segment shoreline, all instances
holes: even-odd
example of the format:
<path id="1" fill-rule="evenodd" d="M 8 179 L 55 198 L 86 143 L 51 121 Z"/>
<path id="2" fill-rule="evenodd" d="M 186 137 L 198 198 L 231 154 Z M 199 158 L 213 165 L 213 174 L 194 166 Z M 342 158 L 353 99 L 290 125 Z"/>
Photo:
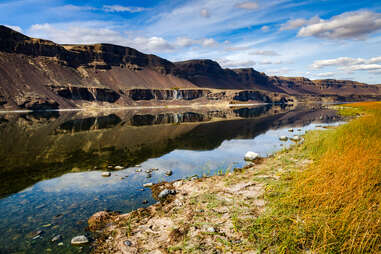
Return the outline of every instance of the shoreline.
<path id="1" fill-rule="evenodd" d="M 293 158 L 298 158 L 300 154 L 301 143 L 297 143 L 288 149 L 284 149 L 266 158 L 257 160 L 253 165 L 248 165 L 242 168 L 237 168 L 226 174 L 187 180 L 178 180 L 154 184 L 151 188 L 154 197 L 158 202 L 146 208 L 140 208 L 125 214 L 117 215 L 105 212 L 98 212 L 89 219 L 89 227 L 99 234 L 94 243 L 95 248 L 92 253 L 181 253 L 189 251 L 212 253 L 222 253 L 226 252 L 239 253 L 255 253 L 256 247 L 252 245 L 249 239 L 245 239 L 244 235 L 235 229 L 241 223 L 249 218 L 258 217 L 264 211 L 266 203 L 264 196 L 267 182 L 278 180 L 281 174 L 292 169 L 309 165 L 312 161 L 306 159 L 300 160 Z M 165 199 L 159 199 L 157 195 L 167 189 L 174 194 L 168 194 Z M 292 159 L 292 163 L 285 164 L 284 160 Z"/>

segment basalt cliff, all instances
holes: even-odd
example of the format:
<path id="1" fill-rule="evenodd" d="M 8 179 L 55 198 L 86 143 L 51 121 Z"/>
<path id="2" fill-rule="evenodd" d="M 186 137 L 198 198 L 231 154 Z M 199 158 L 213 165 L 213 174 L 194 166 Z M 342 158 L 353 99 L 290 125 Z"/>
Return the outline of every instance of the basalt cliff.
<path id="1" fill-rule="evenodd" d="M 106 44 L 82 45 L 62 45 L 46 40 L 31 38 L 4 26 L 0 26 L 0 109 L 29 109 L 33 110 L 95 107 L 112 107 L 170 105 L 190 105 L 258 103 L 291 103 L 317 101 L 336 101 L 381 100 L 381 85 L 372 85 L 346 80 L 311 80 L 301 77 L 292 78 L 286 77 L 268 76 L 251 68 L 239 69 L 223 69 L 218 63 L 211 60 L 192 60 L 181 62 L 171 62 L 157 56 L 144 54 L 132 48 Z"/>

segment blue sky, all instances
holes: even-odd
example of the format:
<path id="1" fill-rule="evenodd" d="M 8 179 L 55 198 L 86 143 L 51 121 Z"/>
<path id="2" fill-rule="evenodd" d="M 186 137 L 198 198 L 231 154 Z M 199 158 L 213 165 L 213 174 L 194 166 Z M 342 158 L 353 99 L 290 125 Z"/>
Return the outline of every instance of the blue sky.
<path id="1" fill-rule="evenodd" d="M 190 1 L 170 0 L 76 0 L 0 0 L 0 23 L 18 30 L 30 36 L 53 40 L 59 43 L 112 43 L 135 48 L 145 53 L 152 53 L 173 61 L 204 58 L 216 60 L 221 66 L 230 68 L 249 67 L 265 72 L 269 75 L 304 76 L 313 79 L 333 78 L 340 79 L 351 79 L 371 83 L 381 83 L 381 1 L 371 0 L 259 0 L 255 1 L 233 0 L 194 0 Z"/>

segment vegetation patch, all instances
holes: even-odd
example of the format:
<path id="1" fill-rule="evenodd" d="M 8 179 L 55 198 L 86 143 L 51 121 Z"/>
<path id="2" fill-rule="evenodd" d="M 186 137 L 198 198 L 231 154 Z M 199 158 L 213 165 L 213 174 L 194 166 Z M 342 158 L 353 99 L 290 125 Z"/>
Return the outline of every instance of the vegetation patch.
<path id="1" fill-rule="evenodd" d="M 380 206 L 381 196 L 381 103 L 367 103 L 348 104 L 349 109 L 342 110 L 346 115 L 361 114 L 363 115 L 340 127 L 323 131 L 314 131 L 307 134 L 303 145 L 298 148 L 300 157 L 312 159 L 314 162 L 304 170 L 296 169 L 284 172 L 278 181 L 269 182 L 265 198 L 268 204 L 266 212 L 252 222 L 250 226 L 245 229 L 249 238 L 256 242 L 260 250 L 267 252 L 274 251 L 278 253 L 290 253 L 301 252 L 310 250 L 314 253 L 377 253 L 381 251 L 381 210 Z"/>

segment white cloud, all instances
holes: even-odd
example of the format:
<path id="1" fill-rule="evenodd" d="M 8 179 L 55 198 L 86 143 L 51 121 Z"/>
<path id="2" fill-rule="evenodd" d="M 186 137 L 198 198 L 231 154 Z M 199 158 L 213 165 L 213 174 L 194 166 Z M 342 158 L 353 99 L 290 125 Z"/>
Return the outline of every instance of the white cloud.
<path id="1" fill-rule="evenodd" d="M 280 60 L 273 61 L 271 60 L 263 60 L 259 62 L 259 64 L 264 65 L 280 64 L 283 64 L 284 62 Z"/>
<path id="2" fill-rule="evenodd" d="M 23 32 L 22 28 L 18 26 L 7 25 L 3 25 L 14 30 L 21 33 Z"/>
<path id="3" fill-rule="evenodd" d="M 254 10 L 259 8 L 259 7 L 258 3 L 254 2 L 253 2 L 247 1 L 249 2 L 244 2 L 236 4 L 235 7 L 237 8 L 249 10 Z"/>
<path id="4" fill-rule="evenodd" d="M 106 12 L 128 12 L 133 13 L 140 12 L 148 10 L 147 8 L 139 7 L 122 6 L 120 5 L 104 5 L 103 8 Z"/>
<path id="5" fill-rule="evenodd" d="M 332 72 L 324 72 L 326 73 L 321 73 L 315 74 L 315 76 L 320 77 L 324 77 L 324 78 L 328 77 L 332 77 L 336 74 Z"/>
<path id="6" fill-rule="evenodd" d="M 242 67 L 240 68 L 247 67 L 251 67 L 256 64 L 255 61 L 251 60 L 229 59 L 220 59 L 218 61 L 220 65 L 226 68 L 237 68 Z"/>
<path id="7" fill-rule="evenodd" d="M 207 39 L 203 39 L 201 42 L 202 45 L 206 47 L 210 47 L 215 46 L 218 44 L 214 39 L 210 38 L 205 38 Z"/>
<path id="8" fill-rule="evenodd" d="M 315 24 L 320 22 L 322 20 L 317 16 L 315 16 L 310 19 L 309 20 L 300 18 L 301 19 L 290 20 L 284 24 L 282 24 L 280 29 L 281 31 L 286 30 L 291 30 L 299 28 L 306 25 L 310 25 Z"/>
<path id="9" fill-rule="evenodd" d="M 337 16 L 335 16 L 328 20 L 321 20 L 314 24 L 309 24 L 301 28 L 297 35 L 302 37 L 311 36 L 320 38 L 333 39 L 346 39 L 350 38 L 359 39 L 365 38 L 369 34 L 375 32 L 381 29 L 381 14 L 369 11 L 357 11 L 355 12 L 347 12 Z"/>
<path id="10" fill-rule="evenodd" d="M 264 25 L 266 26 L 262 26 L 261 29 L 261 31 L 266 32 L 268 32 L 270 28 L 271 27 Z"/>
<path id="11" fill-rule="evenodd" d="M 208 10 L 204 8 L 204 10 L 203 8 L 200 12 L 200 14 L 202 17 L 209 18 L 210 16 L 210 14 Z"/>
<path id="12" fill-rule="evenodd" d="M 352 71 L 370 71 L 381 70 L 381 65 L 377 64 L 361 64 L 359 65 L 354 65 L 349 67 L 348 69 Z M 344 67 L 340 69 L 346 70 L 347 68 Z"/>
<path id="13" fill-rule="evenodd" d="M 230 47 L 226 47 L 225 50 L 226 51 L 244 51 L 252 48 L 249 46 L 228 46 Z"/>
<path id="14" fill-rule="evenodd" d="M 98 9 L 90 6 L 80 6 L 69 4 L 67 5 L 60 6 L 55 8 L 55 10 L 60 11 L 89 11 L 96 10 Z"/>
<path id="15" fill-rule="evenodd" d="M 120 33 L 111 29 L 109 23 L 104 22 L 86 22 L 82 23 L 54 24 L 38 24 L 32 25 L 28 32 L 31 36 L 39 38 L 45 38 L 61 44 L 84 44 L 107 43 L 131 47 L 140 50 L 149 52 L 156 51 L 165 51 L 172 50 L 173 46 L 163 38 L 154 36 L 150 37 L 143 37 L 129 38 L 125 37 Z"/>
<path id="16" fill-rule="evenodd" d="M 248 53 L 251 55 L 255 55 L 270 56 L 278 56 L 280 55 L 276 52 L 272 50 L 258 50 L 256 51 Z"/>
<path id="17" fill-rule="evenodd" d="M 351 65 L 365 63 L 366 61 L 365 59 L 359 58 L 341 57 L 335 59 L 319 60 L 314 62 L 311 67 L 314 69 L 319 69 L 323 67 L 332 66 L 349 66 Z"/>

